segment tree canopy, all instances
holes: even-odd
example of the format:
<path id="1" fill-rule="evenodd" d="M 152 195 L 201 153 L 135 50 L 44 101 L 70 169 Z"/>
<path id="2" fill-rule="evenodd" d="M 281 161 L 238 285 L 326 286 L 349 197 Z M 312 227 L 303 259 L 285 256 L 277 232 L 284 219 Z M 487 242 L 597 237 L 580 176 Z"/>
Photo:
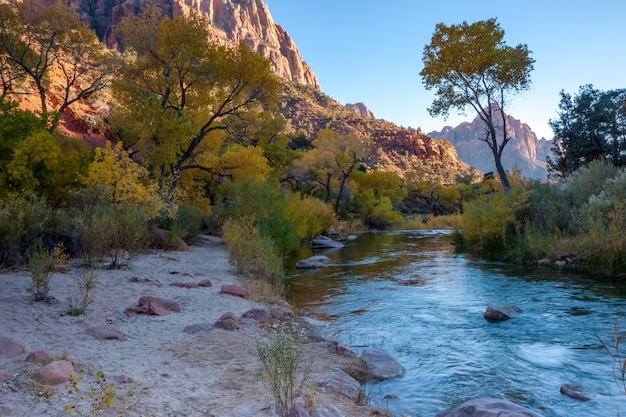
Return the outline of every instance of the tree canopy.
<path id="1" fill-rule="evenodd" d="M 510 140 L 507 131 L 505 110 L 512 96 L 530 87 L 530 76 L 534 62 L 526 45 L 522 44 L 510 48 L 504 41 L 504 31 L 495 18 L 469 24 L 465 22 L 448 26 L 443 23 L 437 25 L 430 43 L 423 48 L 423 59 L 424 67 L 420 73 L 427 89 L 436 89 L 436 98 L 429 110 L 432 116 L 440 115 L 447 116 L 452 108 L 462 112 L 468 107 L 475 111 L 485 125 L 485 136 L 480 139 L 486 142 L 492 152 L 497 171 L 504 188 L 508 190 L 510 186 L 501 160 L 503 151 Z"/>
<path id="2" fill-rule="evenodd" d="M 594 89 L 592 85 L 585 85 L 580 88 L 578 94 L 574 96 L 562 91 L 559 106 L 559 117 L 549 121 L 555 136 L 551 150 L 555 159 L 548 158 L 548 166 L 551 174 L 560 177 L 568 176 L 582 167 L 595 160 L 604 159 L 617 167 L 626 165 L 626 89 L 603 91 Z"/>
<path id="3" fill-rule="evenodd" d="M 172 19 L 163 17 L 158 9 L 149 6 L 140 14 L 122 19 L 118 27 L 123 48 L 128 60 L 124 73 L 114 85 L 114 90 L 120 106 L 112 118 L 118 137 L 136 150 L 159 184 L 160 193 L 169 201 L 175 201 L 177 188 L 185 171 L 193 171 L 192 179 L 214 175 L 219 164 L 220 150 L 234 121 L 243 119 L 247 112 L 270 108 L 276 103 L 281 84 L 271 71 L 268 61 L 242 43 L 234 47 L 224 46 L 210 41 L 206 23 L 198 17 L 177 16 Z"/>
<path id="4" fill-rule="evenodd" d="M 75 102 L 87 98 L 109 85 L 116 63 L 115 55 L 99 42 L 94 32 L 81 22 L 76 14 L 70 7 L 59 1 L 49 5 L 33 0 L 26 0 L 12 4 L 0 4 L 0 52 L 2 56 L 0 64 L 3 93 L 20 93 L 17 81 L 27 80 L 33 83 L 39 96 L 41 120 L 45 121 L 50 131 L 55 130 L 64 111 Z M 57 88 L 62 94 L 56 94 L 53 101 L 52 90 Z"/>

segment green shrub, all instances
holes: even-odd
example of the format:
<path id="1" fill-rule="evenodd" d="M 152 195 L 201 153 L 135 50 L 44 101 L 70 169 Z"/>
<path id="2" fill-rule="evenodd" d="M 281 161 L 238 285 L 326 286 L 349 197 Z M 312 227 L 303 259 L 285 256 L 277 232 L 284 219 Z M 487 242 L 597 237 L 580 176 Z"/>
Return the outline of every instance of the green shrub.
<path id="1" fill-rule="evenodd" d="M 257 356 L 262 365 L 261 373 L 263 382 L 274 398 L 279 416 L 283 417 L 287 416 L 293 407 L 297 396 L 305 386 L 311 370 L 312 360 L 304 356 L 303 342 L 306 338 L 305 332 L 295 323 L 289 322 L 275 324 L 268 329 L 267 339 L 257 340 L 256 349 Z"/>
<path id="2" fill-rule="evenodd" d="M 109 267 L 119 268 L 127 265 L 149 246 L 151 240 L 146 213 L 142 209 L 127 207 L 120 205 L 97 205 L 95 206 L 88 206 L 76 212 L 73 221 L 79 247 L 82 256 L 88 262 L 101 262 L 106 259 L 110 260 Z"/>
<path id="3" fill-rule="evenodd" d="M 246 275 L 269 282 L 277 289 L 281 289 L 282 285 L 283 268 L 282 259 L 277 247 L 270 237 L 260 232 L 253 219 L 245 217 L 238 220 L 230 219 L 224 224 L 222 235 L 227 248 L 230 253 L 230 262 L 238 274 Z"/>
<path id="4" fill-rule="evenodd" d="M 76 277 L 76 281 L 78 289 L 78 293 L 76 296 L 67 298 L 68 308 L 68 314 L 75 316 L 79 316 L 83 314 L 85 310 L 93 301 L 92 297 L 98 280 L 98 273 L 93 267 L 85 266 L 86 267 L 80 268 L 78 277 Z"/>
<path id="5" fill-rule="evenodd" d="M 32 284 L 27 289 L 33 296 L 33 301 L 49 301 L 50 280 L 58 265 L 61 266 L 66 258 L 64 253 L 64 249 L 62 245 L 57 245 L 52 249 L 44 248 L 40 246 L 35 246 L 28 254 L 28 269 L 31 276 Z"/>
<path id="6" fill-rule="evenodd" d="M 462 225 L 463 244 L 468 247 L 492 253 L 499 253 L 511 249 L 520 232 L 520 225 L 516 218 L 516 212 L 524 207 L 527 194 L 519 191 L 512 191 L 507 193 L 497 193 L 486 195 L 465 204 Z"/>
<path id="7" fill-rule="evenodd" d="M 246 219 L 253 222 L 261 234 L 272 239 L 281 254 L 297 250 L 305 239 L 313 237 L 334 222 L 334 215 L 324 203 L 318 203 L 312 198 L 306 198 L 302 199 L 267 182 L 260 182 L 248 179 L 226 184 L 222 187 L 220 201 L 215 210 L 215 215 L 224 219 Z M 306 211 L 312 209 L 310 213 Z"/>
<path id="8" fill-rule="evenodd" d="M 42 199 L 21 196 L 6 199 L 0 203 L 0 267 L 9 267 L 25 263 L 28 251 L 34 249 L 36 245 L 40 246 L 46 238 L 56 235 L 61 231 L 63 224 L 60 216 L 51 209 Z"/>

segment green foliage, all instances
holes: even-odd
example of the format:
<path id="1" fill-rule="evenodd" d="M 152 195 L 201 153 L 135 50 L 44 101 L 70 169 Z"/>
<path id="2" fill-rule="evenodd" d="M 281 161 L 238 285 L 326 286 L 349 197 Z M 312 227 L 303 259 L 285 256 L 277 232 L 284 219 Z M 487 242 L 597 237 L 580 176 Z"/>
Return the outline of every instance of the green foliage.
<path id="1" fill-rule="evenodd" d="M 93 301 L 92 296 L 98 281 L 98 273 L 94 267 L 88 265 L 79 269 L 79 274 L 76 278 L 78 293 L 76 296 L 67 298 L 68 308 L 68 314 L 75 316 L 79 316 L 83 314 L 85 310 Z"/>
<path id="2" fill-rule="evenodd" d="M 516 218 L 516 213 L 526 205 L 527 193 L 518 190 L 507 193 L 499 193 L 487 195 L 465 204 L 462 226 L 462 242 L 464 246 L 490 253 L 500 253 L 512 248 L 520 232 L 520 224 Z"/>
<path id="3" fill-rule="evenodd" d="M 262 365 L 261 371 L 263 383 L 271 392 L 276 404 L 278 415 L 282 417 L 286 417 L 294 407 L 296 398 L 306 385 L 312 366 L 312 359 L 306 358 L 303 348 L 303 343 L 306 339 L 306 333 L 294 322 L 280 322 L 268 328 L 268 334 L 266 339 L 257 340 L 256 349 L 257 357 Z"/>
<path id="4" fill-rule="evenodd" d="M 80 378 L 75 375 L 70 375 L 70 380 L 65 386 L 68 396 L 73 397 L 73 401 L 64 407 L 67 415 L 70 416 L 75 412 L 80 416 L 97 415 L 110 408 L 116 396 L 116 391 L 107 381 L 104 373 L 99 370 L 96 374 L 96 386 L 89 388 L 86 394 L 82 392 L 79 386 Z M 84 404 L 87 398 L 89 399 L 89 404 Z"/>
<path id="5" fill-rule="evenodd" d="M 439 115 L 448 116 L 450 109 L 465 110 L 468 106 L 477 112 L 486 127 L 486 137 L 482 138 L 492 151 L 497 171 L 505 191 L 511 187 L 501 161 L 502 152 L 510 139 L 507 132 L 505 108 L 511 96 L 530 88 L 530 75 L 534 62 L 526 45 L 521 44 L 513 48 L 504 43 L 504 32 L 495 18 L 469 24 L 467 23 L 448 25 L 441 23 L 437 25 L 430 43 L 424 47 L 423 58 L 424 67 L 420 73 L 427 89 L 436 89 L 436 98 L 428 111 L 434 116 Z"/>
<path id="6" fill-rule="evenodd" d="M 33 296 L 34 301 L 49 301 L 50 280 L 57 266 L 62 266 L 66 258 L 64 246 L 59 244 L 51 249 L 37 245 L 28 252 L 28 269 L 31 276 L 32 284 L 27 289 Z"/>
<path id="7" fill-rule="evenodd" d="M 34 85 L 40 100 L 40 117 L 52 133 L 57 128 L 61 115 L 76 101 L 87 98 L 107 86 L 116 67 L 115 55 L 97 40 L 96 34 L 80 21 L 74 10 L 63 2 L 57 1 L 50 3 L 31 0 L 0 5 L 0 53 L 7 57 L 5 69 L 12 73 L 17 73 Z M 3 84 L 12 93 L 13 85 Z"/>
<path id="8" fill-rule="evenodd" d="M 45 197 L 47 201 L 56 206 L 62 206 L 67 205 L 67 191 L 79 186 L 79 178 L 84 169 L 85 161 L 88 154 L 81 143 L 74 139 L 60 137 L 45 131 L 39 131 L 19 142 L 15 148 L 10 162 L 6 165 L 6 180 L 8 190 L 22 194 Z"/>
<path id="9" fill-rule="evenodd" d="M 400 223 L 403 219 L 400 213 L 393 210 L 393 205 L 390 197 L 384 195 L 376 196 L 375 191 L 370 188 L 360 192 L 356 197 L 356 202 L 360 219 L 368 228 L 382 230 L 390 228 L 395 225 Z"/>
<path id="10" fill-rule="evenodd" d="M 120 104 L 111 118 L 114 130 L 125 143 L 137 150 L 140 158 L 159 184 L 160 192 L 168 201 L 176 201 L 180 181 L 207 181 L 207 174 L 218 174 L 217 157 L 228 131 L 242 118 L 248 117 L 249 112 L 257 112 L 275 105 L 280 89 L 280 83 L 271 71 L 269 61 L 242 43 L 234 48 L 212 42 L 205 21 L 193 16 L 178 16 L 171 19 L 162 16 L 156 7 L 147 7 L 140 14 L 124 18 L 118 25 L 118 30 L 127 59 L 123 74 L 114 85 L 115 96 Z M 246 167 L 239 158 L 238 167 Z M 189 171 L 189 175 L 181 175 L 185 171 Z"/>
<path id="11" fill-rule="evenodd" d="M 0 267 L 8 267 L 18 265 L 26 261 L 28 251 L 47 238 L 57 235 L 62 230 L 62 222 L 58 215 L 41 199 L 24 196 L 6 198 L 0 202 Z"/>
<path id="12" fill-rule="evenodd" d="M 578 94 L 574 97 L 562 91 L 559 106 L 559 118 L 549 121 L 555 136 L 551 149 L 556 158 L 548 158 L 548 165 L 551 173 L 557 177 L 565 177 L 593 161 L 603 159 L 618 167 L 626 165 L 626 111 L 624 105 L 626 101 L 626 89 L 614 90 L 604 92 L 596 89 L 591 85 L 581 86 Z"/>
<path id="13" fill-rule="evenodd" d="M 101 262 L 105 259 L 110 260 L 109 267 L 114 268 L 119 268 L 127 265 L 149 246 L 151 239 L 149 232 L 147 216 L 143 210 L 121 205 L 95 205 L 85 207 L 75 212 L 73 216 L 73 223 L 80 252 L 87 262 Z"/>
<path id="14" fill-rule="evenodd" d="M 238 274 L 244 274 L 271 283 L 278 291 L 282 291 L 282 283 L 283 269 L 282 258 L 276 245 L 270 237 L 259 230 L 253 219 L 246 217 L 238 219 L 230 219 L 223 225 L 222 236 L 230 254 L 230 262 Z"/>
<path id="15" fill-rule="evenodd" d="M 227 183 L 222 186 L 220 202 L 215 209 L 216 215 L 224 219 L 238 219 L 245 218 L 254 223 L 262 235 L 267 236 L 275 243 L 280 253 L 284 254 L 298 249 L 304 239 L 313 237 L 333 223 L 334 219 L 332 212 L 328 210 L 326 205 L 320 204 L 309 198 L 302 200 L 268 182 L 257 182 L 251 179 L 236 182 Z M 314 209 L 310 212 L 302 211 L 302 206 Z"/>

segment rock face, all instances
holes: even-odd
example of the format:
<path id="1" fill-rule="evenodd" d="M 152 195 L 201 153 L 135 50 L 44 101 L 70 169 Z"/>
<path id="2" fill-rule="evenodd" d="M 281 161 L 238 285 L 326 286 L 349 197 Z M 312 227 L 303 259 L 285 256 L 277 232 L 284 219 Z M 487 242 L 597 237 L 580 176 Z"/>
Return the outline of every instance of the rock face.
<path id="1" fill-rule="evenodd" d="M 546 179 L 546 158 L 550 152 L 550 142 L 544 138 L 538 139 L 536 135 L 528 125 L 509 115 L 507 119 L 507 133 L 513 139 L 507 144 L 502 157 L 505 169 L 511 169 L 516 165 L 521 169 L 524 176 L 534 178 Z M 431 136 L 437 139 L 444 139 L 452 143 L 457 150 L 460 159 L 470 165 L 483 172 L 495 172 L 495 167 L 490 148 L 479 138 L 484 137 L 485 132 L 484 123 L 477 117 L 471 122 L 465 122 L 455 127 L 447 126 L 440 132 L 429 132 Z"/>
<path id="2" fill-rule="evenodd" d="M 374 115 L 370 110 L 365 104 L 360 102 L 361 103 L 354 103 L 356 104 L 348 103 L 345 106 L 345 107 L 356 114 L 366 119 L 375 119 Z"/>
<path id="3" fill-rule="evenodd" d="M 160 8 L 168 16 L 198 14 L 210 23 L 210 31 L 217 41 L 231 43 L 245 42 L 254 50 L 259 52 L 269 59 L 275 73 L 282 78 L 289 81 L 319 89 L 317 78 L 309 66 L 303 61 L 295 44 L 286 31 L 279 25 L 275 24 L 269 10 L 262 0 L 100 0 L 90 1 L 80 0 L 71 0 L 70 4 L 78 13 L 82 21 L 90 25 L 95 31 L 100 39 L 110 47 L 116 47 L 118 43 L 114 30 L 122 17 L 138 13 L 148 3 Z"/>

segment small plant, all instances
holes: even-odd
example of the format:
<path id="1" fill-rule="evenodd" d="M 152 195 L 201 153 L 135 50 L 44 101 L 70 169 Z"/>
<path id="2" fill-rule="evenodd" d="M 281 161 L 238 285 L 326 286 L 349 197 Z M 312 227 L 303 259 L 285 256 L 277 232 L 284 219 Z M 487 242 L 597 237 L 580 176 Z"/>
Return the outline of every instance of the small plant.
<path id="1" fill-rule="evenodd" d="M 49 295 L 50 285 L 50 281 L 57 265 L 62 265 L 66 259 L 63 244 L 58 244 L 51 250 L 37 246 L 28 256 L 28 267 L 32 280 L 32 284 L 27 289 L 33 296 L 34 301 L 50 301 Z"/>
<path id="2" fill-rule="evenodd" d="M 626 356 L 620 350 L 620 346 L 622 342 L 626 337 L 626 331 L 619 332 L 619 320 L 616 318 L 612 331 L 614 340 L 613 345 L 614 351 L 612 351 L 602 338 L 595 332 L 596 337 L 600 342 L 613 361 L 613 375 L 615 383 L 622 389 L 626 396 Z"/>
<path id="3" fill-rule="evenodd" d="M 78 296 L 67 298 L 68 306 L 68 314 L 75 316 L 79 316 L 83 314 L 85 310 L 93 301 L 92 295 L 98 280 L 98 274 L 96 270 L 90 267 L 85 267 L 80 269 L 79 275 L 76 279 L 78 287 Z"/>
<path id="4" fill-rule="evenodd" d="M 268 337 L 257 341 L 256 350 L 258 358 L 262 365 L 261 373 L 263 382 L 272 394 L 276 403 L 278 414 L 282 417 L 286 416 L 293 408 L 297 396 L 305 386 L 311 370 L 312 360 L 304 357 L 303 342 L 306 338 L 305 331 L 296 323 L 292 322 L 276 323 L 270 327 Z"/>
<path id="5" fill-rule="evenodd" d="M 64 409 L 69 416 L 76 412 L 79 416 L 96 415 L 104 410 L 109 409 L 116 396 L 115 390 L 109 385 L 103 372 L 99 371 L 96 374 L 96 386 L 92 387 L 84 395 L 79 387 L 80 378 L 75 375 L 70 375 L 70 380 L 65 386 L 68 395 L 74 398 L 73 402 L 65 406 Z M 87 404 L 82 404 L 89 398 L 89 412 L 84 408 Z"/>

